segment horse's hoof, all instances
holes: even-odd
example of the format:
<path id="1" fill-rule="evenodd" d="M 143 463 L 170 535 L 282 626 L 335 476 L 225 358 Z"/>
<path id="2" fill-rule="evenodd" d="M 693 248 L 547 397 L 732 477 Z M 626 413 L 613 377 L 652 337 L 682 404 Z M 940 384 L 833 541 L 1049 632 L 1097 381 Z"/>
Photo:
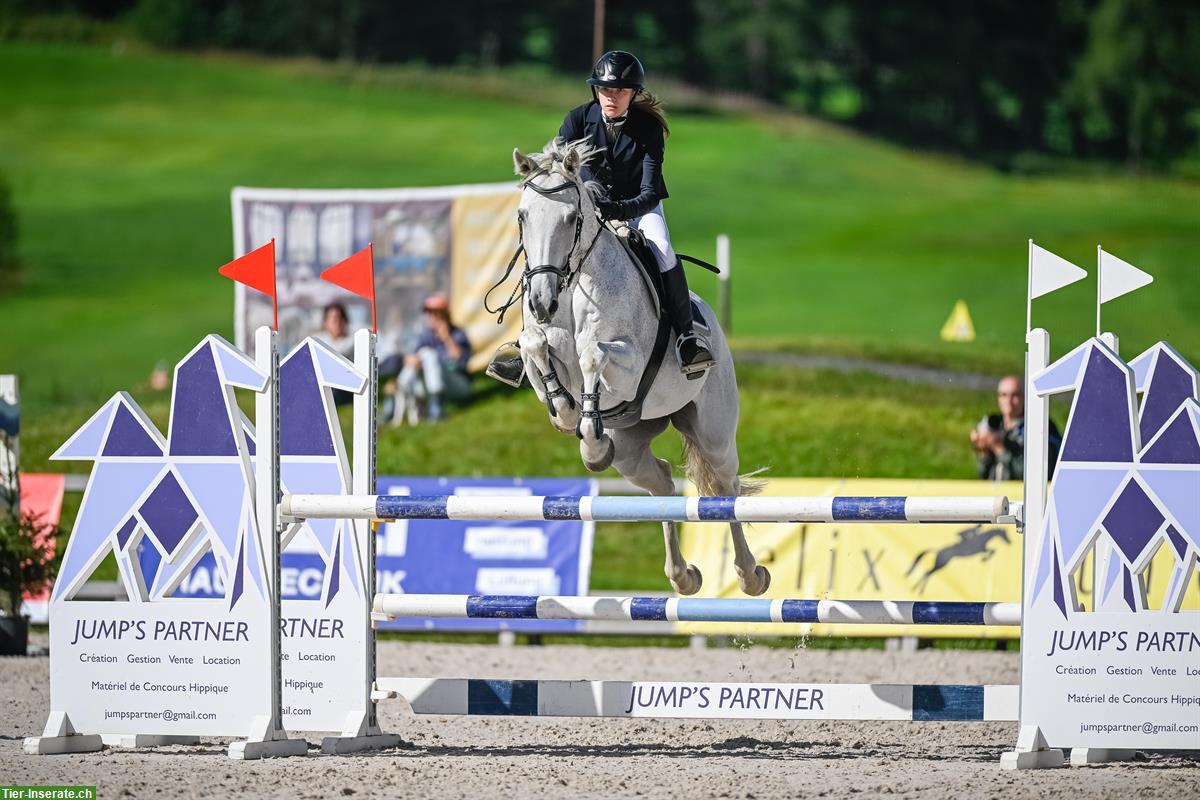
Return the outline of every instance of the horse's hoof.
<path id="1" fill-rule="evenodd" d="M 702 574 L 696 565 L 688 564 L 683 582 L 677 582 L 673 579 L 670 580 L 672 586 L 678 594 L 687 596 L 696 594 L 701 589 L 703 582 Z"/>
<path id="2" fill-rule="evenodd" d="M 739 577 L 739 581 L 742 591 L 749 596 L 759 596 L 765 593 L 769 589 L 771 582 L 771 575 L 768 569 L 761 565 L 756 565 L 754 572 L 754 582 L 749 582 Z"/>
<path id="3" fill-rule="evenodd" d="M 612 465 L 615 455 L 615 444 L 610 437 L 606 437 L 608 446 L 604 455 L 597 461 L 589 461 L 585 458 L 583 463 L 588 470 L 594 472 L 602 472 Z"/>

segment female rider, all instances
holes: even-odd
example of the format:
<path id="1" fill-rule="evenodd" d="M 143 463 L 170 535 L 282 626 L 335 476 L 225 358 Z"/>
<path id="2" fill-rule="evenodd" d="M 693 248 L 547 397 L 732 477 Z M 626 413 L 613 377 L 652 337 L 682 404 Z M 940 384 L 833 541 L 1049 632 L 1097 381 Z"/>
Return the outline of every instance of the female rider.
<path id="1" fill-rule="evenodd" d="M 666 295 L 664 299 L 670 321 L 677 334 L 676 349 L 683 374 L 697 378 L 715 362 L 706 342 L 693 331 L 692 307 L 683 266 L 672 248 L 661 202 L 669 196 L 663 179 L 664 142 L 669 130 L 659 100 L 643 88 L 644 67 L 632 53 L 611 50 L 599 58 L 587 83 L 593 87 L 593 100 L 568 112 L 558 134 L 564 141 L 589 140 L 597 152 L 582 169 L 582 178 L 599 183 L 605 191 L 595 202 L 603 219 L 624 221 L 641 232 L 651 246 L 659 266 Z M 494 361 L 488 372 L 504 380 L 504 369 L 498 375 L 499 361 Z M 515 362 L 517 383 L 520 379 L 519 361 Z"/>

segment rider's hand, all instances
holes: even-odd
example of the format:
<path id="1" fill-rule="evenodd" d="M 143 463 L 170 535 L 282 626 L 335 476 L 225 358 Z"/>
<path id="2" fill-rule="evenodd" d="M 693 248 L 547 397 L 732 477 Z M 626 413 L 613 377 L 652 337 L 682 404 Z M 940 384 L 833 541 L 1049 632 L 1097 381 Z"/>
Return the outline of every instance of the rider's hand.
<path id="1" fill-rule="evenodd" d="M 620 202 L 605 198 L 597 201 L 596 205 L 599 213 L 604 220 L 621 219 L 621 211 Z"/>

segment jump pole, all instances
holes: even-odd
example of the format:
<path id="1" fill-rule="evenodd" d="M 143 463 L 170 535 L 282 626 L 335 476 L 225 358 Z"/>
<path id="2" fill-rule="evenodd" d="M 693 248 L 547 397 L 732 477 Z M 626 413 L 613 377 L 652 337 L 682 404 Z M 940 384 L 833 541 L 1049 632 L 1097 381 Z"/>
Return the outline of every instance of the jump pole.
<path id="1" fill-rule="evenodd" d="M 1018 708 L 1018 686 L 1009 685 L 934 685 L 670 682 L 632 681 L 500 680 L 448 678 L 379 678 L 375 697 L 382 699 L 402 698 L 415 714 L 608 718 L 805 720 L 949 722 L 1016 721 Z"/>
<path id="2" fill-rule="evenodd" d="M 437 594 L 376 594 L 372 616 L 378 621 L 404 617 L 471 619 L 519 619 L 609 621 L 728 622 L 763 623 L 949 625 L 1019 626 L 1022 618 L 1019 602 L 852 601 L 793 599 L 535 596 L 445 595 Z"/>
<path id="3" fill-rule="evenodd" d="M 1018 522 L 1019 505 L 1003 497 L 751 497 L 485 496 L 397 496 L 383 495 L 339 496 L 295 494 L 282 497 L 281 514 L 294 519 L 341 518 L 391 520 L 498 520 L 519 521 L 540 520 L 807 523 L 877 523 L 881 522 L 1006 524 Z"/>

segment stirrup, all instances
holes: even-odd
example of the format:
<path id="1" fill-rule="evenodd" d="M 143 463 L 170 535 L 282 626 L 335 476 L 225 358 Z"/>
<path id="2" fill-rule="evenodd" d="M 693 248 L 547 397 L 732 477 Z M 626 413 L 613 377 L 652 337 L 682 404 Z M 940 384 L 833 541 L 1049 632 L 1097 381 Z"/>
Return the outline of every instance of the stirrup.
<path id="1" fill-rule="evenodd" d="M 691 379 L 697 379 L 704 371 L 716 365 L 716 360 L 711 354 L 707 341 L 695 333 L 691 332 L 677 337 L 675 345 L 677 358 L 680 364 L 681 372 Z M 682 345 L 688 341 L 695 341 L 700 348 L 709 353 L 709 358 L 689 364 L 684 363 L 682 355 Z"/>
<path id="2" fill-rule="evenodd" d="M 520 388 L 525 378 L 524 366 L 518 343 L 514 341 L 502 344 L 493 356 L 486 369 L 485 374 L 501 382 L 514 388 Z"/>

